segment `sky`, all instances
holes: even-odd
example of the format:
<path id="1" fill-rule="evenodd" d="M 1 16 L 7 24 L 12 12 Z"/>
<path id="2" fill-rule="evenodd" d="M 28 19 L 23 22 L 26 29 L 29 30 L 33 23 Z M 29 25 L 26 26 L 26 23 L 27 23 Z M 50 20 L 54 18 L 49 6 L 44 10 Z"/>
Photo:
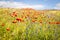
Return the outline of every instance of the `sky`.
<path id="1" fill-rule="evenodd" d="M 41 9 L 60 9 L 60 0 L 0 0 L 0 7 L 5 8 L 31 8 L 40 10 Z"/>

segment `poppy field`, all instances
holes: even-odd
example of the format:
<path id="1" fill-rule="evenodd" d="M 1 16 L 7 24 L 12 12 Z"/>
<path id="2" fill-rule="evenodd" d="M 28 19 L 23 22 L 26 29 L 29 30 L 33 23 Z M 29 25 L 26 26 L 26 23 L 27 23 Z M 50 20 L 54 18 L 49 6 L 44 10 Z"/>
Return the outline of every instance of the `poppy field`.
<path id="1" fill-rule="evenodd" d="M 29 8 L 25 9 L 16 9 L 10 8 L 12 9 L 8 8 L 0 8 L 0 40 L 60 40 L 60 10 L 41 10 L 27 9 Z"/>

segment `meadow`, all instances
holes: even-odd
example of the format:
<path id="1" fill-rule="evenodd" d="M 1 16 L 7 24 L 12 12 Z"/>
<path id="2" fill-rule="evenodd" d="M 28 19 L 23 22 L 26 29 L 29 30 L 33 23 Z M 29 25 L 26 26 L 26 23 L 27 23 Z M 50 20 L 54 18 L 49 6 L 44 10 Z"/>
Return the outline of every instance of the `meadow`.
<path id="1" fill-rule="evenodd" d="M 60 40 L 60 10 L 41 10 L 27 9 L 29 8 L 24 9 L 20 9 L 6 8 L 0 8 L 0 40 Z"/>

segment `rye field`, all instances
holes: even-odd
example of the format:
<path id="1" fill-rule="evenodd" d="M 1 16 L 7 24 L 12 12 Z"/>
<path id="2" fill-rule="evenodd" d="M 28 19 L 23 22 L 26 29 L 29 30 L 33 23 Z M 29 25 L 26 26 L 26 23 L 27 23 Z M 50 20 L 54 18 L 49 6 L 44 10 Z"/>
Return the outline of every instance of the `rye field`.
<path id="1" fill-rule="evenodd" d="M 41 10 L 27 9 L 29 8 L 25 9 L 20 9 L 6 8 L 0 8 L 0 40 L 60 40 L 60 10 Z"/>

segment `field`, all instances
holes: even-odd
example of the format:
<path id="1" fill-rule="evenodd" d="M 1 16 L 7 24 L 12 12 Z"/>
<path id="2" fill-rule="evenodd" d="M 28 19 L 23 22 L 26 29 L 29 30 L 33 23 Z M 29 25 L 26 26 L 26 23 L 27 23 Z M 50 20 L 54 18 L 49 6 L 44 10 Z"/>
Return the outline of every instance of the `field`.
<path id="1" fill-rule="evenodd" d="M 10 8 L 12 9 L 8 8 L 0 8 L 0 40 L 60 40 L 60 10 L 41 10 L 27 9 L 29 8 L 25 9 L 16 9 Z"/>

